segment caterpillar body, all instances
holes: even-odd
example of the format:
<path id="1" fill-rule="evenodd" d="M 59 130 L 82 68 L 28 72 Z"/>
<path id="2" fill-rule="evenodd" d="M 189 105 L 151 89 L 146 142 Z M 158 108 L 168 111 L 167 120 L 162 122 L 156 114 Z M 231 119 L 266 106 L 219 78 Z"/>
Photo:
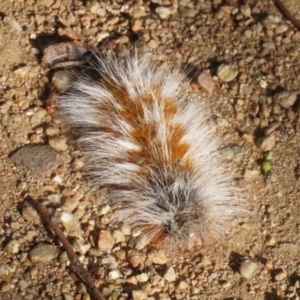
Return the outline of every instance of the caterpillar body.
<path id="1" fill-rule="evenodd" d="M 227 226 L 242 210 L 240 190 L 233 183 L 234 179 L 228 170 L 227 164 L 219 153 L 220 142 L 210 125 L 205 106 L 198 101 L 191 101 L 186 91 L 185 76 L 178 68 L 163 68 L 152 62 L 150 55 L 129 55 L 125 58 L 117 58 L 113 55 L 105 54 L 96 54 L 94 60 L 87 60 L 88 67 L 98 74 L 96 81 L 86 75 L 78 74 L 69 89 L 58 97 L 57 107 L 62 113 L 64 121 L 75 134 L 77 145 L 87 159 L 86 172 L 93 183 L 101 189 L 106 187 L 109 191 L 105 199 L 113 209 L 112 223 L 123 223 L 141 231 L 141 236 L 149 244 L 168 249 L 183 249 L 200 246 L 224 235 Z"/>

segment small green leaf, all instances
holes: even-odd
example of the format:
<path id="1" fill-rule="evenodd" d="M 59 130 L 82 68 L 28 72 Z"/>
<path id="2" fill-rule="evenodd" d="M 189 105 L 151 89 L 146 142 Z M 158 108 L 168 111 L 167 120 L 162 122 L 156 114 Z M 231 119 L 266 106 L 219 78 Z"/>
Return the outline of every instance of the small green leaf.
<path id="1" fill-rule="evenodd" d="M 271 162 L 267 160 L 265 160 L 264 162 L 263 160 L 262 167 L 262 171 L 265 176 L 267 176 L 271 170 L 272 168 Z"/>

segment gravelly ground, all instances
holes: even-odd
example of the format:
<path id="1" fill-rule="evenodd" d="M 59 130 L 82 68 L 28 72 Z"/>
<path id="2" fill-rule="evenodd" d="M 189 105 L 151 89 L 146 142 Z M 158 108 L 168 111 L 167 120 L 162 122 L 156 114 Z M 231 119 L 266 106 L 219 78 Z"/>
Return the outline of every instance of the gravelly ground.
<path id="1" fill-rule="evenodd" d="M 89 299 L 85 287 L 72 279 L 68 269 L 68 260 L 64 254 L 45 262 L 34 262 L 31 250 L 42 242 L 55 246 L 54 239 L 22 204 L 25 199 L 42 200 L 54 207 L 61 203 L 79 218 L 83 231 L 84 242 L 76 248 L 83 253 L 86 244 L 99 252 L 89 237 L 91 231 L 110 230 L 113 234 L 115 243 L 112 253 L 101 255 L 94 264 L 95 282 L 109 299 L 300 299 L 300 273 L 299 240 L 300 236 L 299 165 L 300 161 L 299 142 L 299 97 L 293 102 L 288 102 L 288 93 L 281 102 L 277 95 L 283 91 L 299 93 L 300 69 L 299 58 L 300 32 L 282 17 L 271 1 L 247 1 L 246 5 L 234 0 L 222 1 L 159 0 L 113 1 L 92 2 L 84 1 L 40 0 L 12 1 L 5 0 L 0 3 L 0 130 L 1 142 L 0 146 L 1 194 L 0 217 L 1 226 L 0 299 Z M 77 168 L 81 161 L 78 151 L 65 145 L 65 131 L 56 114 L 49 114 L 44 107 L 45 83 L 50 75 L 40 65 L 41 52 L 44 46 L 60 41 L 77 40 L 95 46 L 104 38 L 115 35 L 119 48 L 136 46 L 154 52 L 154 56 L 164 61 L 179 61 L 196 67 L 198 71 L 210 73 L 216 81 L 213 93 L 209 97 L 200 84 L 194 83 L 191 88 L 208 100 L 211 111 L 216 117 L 217 129 L 224 136 L 225 155 L 231 156 L 233 172 L 240 176 L 239 185 L 247 190 L 250 216 L 246 223 L 237 223 L 225 239 L 196 253 L 179 256 L 162 263 L 153 263 L 162 253 L 141 254 L 141 264 L 135 268 L 128 252 L 132 240 L 127 228 L 118 229 L 109 227 L 109 213 L 99 215 L 99 200 Z M 55 136 L 60 136 L 58 147 L 62 147 L 56 167 L 42 176 L 38 176 L 8 159 L 10 153 L 24 144 L 48 144 Z M 225 84 L 217 75 L 217 67 L 223 63 L 235 67 L 239 74 L 231 81 Z M 245 258 L 255 263 L 256 269 L 249 279 L 242 278 L 239 271 Z M 271 152 L 263 152 L 258 141 L 266 139 L 267 133 L 272 135 Z M 286 4 L 296 17 L 300 17 L 296 0 L 285 0 Z M 267 160 L 273 168 L 265 177 L 261 167 Z M 82 254 L 81 258 L 86 265 L 91 254 Z M 172 280 L 165 274 L 167 270 L 176 272 Z M 57 249 L 49 251 L 56 256 Z"/>

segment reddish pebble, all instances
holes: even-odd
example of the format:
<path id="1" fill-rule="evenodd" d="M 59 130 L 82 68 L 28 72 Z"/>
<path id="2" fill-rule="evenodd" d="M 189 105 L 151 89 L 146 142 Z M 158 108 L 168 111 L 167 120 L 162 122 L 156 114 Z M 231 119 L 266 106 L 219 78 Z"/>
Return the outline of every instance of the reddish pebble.
<path id="1" fill-rule="evenodd" d="M 215 83 L 215 82 L 211 75 L 205 72 L 204 72 L 199 75 L 197 80 L 201 87 L 206 90 L 209 94 L 212 94 L 214 89 Z"/>
<path id="2" fill-rule="evenodd" d="M 265 267 L 269 270 L 273 270 L 274 269 L 274 265 L 272 261 L 268 261 L 265 263 Z"/>

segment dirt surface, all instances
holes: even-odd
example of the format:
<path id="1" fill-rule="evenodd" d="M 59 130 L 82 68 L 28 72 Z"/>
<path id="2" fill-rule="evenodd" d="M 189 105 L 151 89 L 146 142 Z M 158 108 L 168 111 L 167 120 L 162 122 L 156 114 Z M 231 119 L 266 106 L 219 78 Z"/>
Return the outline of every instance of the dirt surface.
<path id="1" fill-rule="evenodd" d="M 300 299 L 300 199 L 299 195 L 300 157 L 299 145 L 300 139 L 299 103 L 300 69 L 300 33 L 278 11 L 271 1 L 221 1 L 160 0 L 112 1 L 85 1 L 41 0 L 11 1 L 5 0 L 0 3 L 0 172 L 1 193 L 0 216 L 0 299 L 90 299 L 85 286 L 72 278 L 67 257 L 59 247 L 49 248 L 48 256 L 41 244 L 58 245 L 52 234 L 44 229 L 34 212 L 23 203 L 27 198 L 42 201 L 49 207 L 64 207 L 79 219 L 84 238 L 76 231 L 71 239 L 84 264 L 91 269 L 96 283 L 107 299 L 269 299 Z M 247 191 L 249 215 L 248 221 L 237 221 L 222 241 L 190 254 L 179 254 L 165 261 L 163 253 L 146 253 L 140 250 L 141 262 L 135 268 L 129 254 L 134 248 L 133 235 L 128 228 L 110 228 L 108 214 L 101 206 L 101 202 L 80 171 L 82 159 L 78 150 L 66 144 L 66 130 L 59 121 L 58 112 L 51 114 L 46 110 L 47 84 L 52 75 L 40 65 L 43 47 L 57 42 L 76 40 L 95 46 L 108 37 L 117 40 L 117 49 L 137 47 L 151 52 L 162 61 L 183 63 L 195 67 L 196 74 L 190 88 L 208 101 L 218 131 L 224 138 L 225 154 L 230 158 L 233 172 L 239 177 L 238 184 Z M 49 144 L 59 151 L 56 166 L 41 176 L 31 172 L 23 166 L 10 160 L 9 155 L 24 144 Z M 102 231 L 112 233 L 115 242 L 111 251 L 100 251 L 91 236 Z M 218 74 L 218 68 L 222 63 L 238 69 L 237 76 L 228 82 Z M 211 75 L 214 81 L 214 90 L 209 96 L 202 84 L 197 82 L 197 76 L 204 73 Z M 300 18 L 298 0 L 284 0 L 286 5 L 296 17 Z M 251 262 L 255 270 L 253 274 L 245 261 Z M 244 267 L 249 276 L 242 275 Z M 174 272 L 174 279 L 166 271 Z M 162 262 L 157 260 L 162 255 Z"/>

